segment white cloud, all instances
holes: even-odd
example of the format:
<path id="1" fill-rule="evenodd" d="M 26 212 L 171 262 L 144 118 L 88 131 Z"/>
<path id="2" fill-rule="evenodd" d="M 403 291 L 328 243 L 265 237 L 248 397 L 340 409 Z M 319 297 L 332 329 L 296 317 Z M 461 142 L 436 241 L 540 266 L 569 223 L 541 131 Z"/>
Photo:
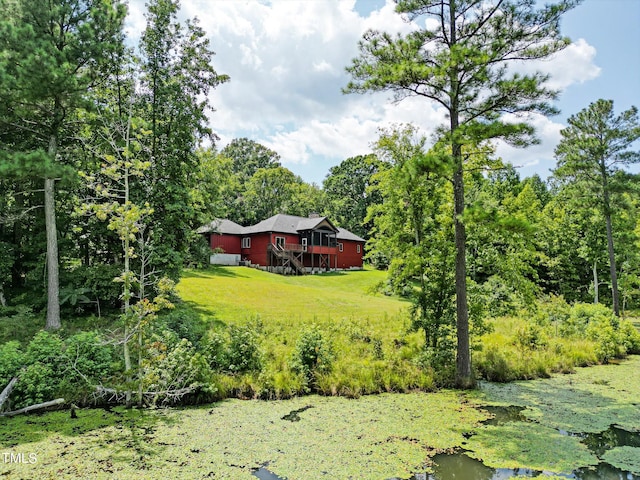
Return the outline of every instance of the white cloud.
<path id="1" fill-rule="evenodd" d="M 596 55 L 596 49 L 587 43 L 584 39 L 580 38 L 569 46 L 547 59 L 518 65 L 518 70 L 524 73 L 532 73 L 538 71 L 550 76 L 548 86 L 553 89 L 562 90 L 574 84 L 579 84 L 595 78 L 600 75 L 601 69 L 593 63 Z"/>
<path id="2" fill-rule="evenodd" d="M 230 75 L 230 82 L 219 86 L 209 97 L 217 111 L 211 116 L 212 127 L 221 137 L 220 147 L 239 136 L 247 136 L 270 147 L 280 154 L 285 164 L 335 163 L 350 156 L 368 152 L 380 128 L 395 123 L 414 122 L 428 135 L 446 120 L 442 111 L 424 99 L 408 98 L 397 104 L 390 103 L 391 93 L 367 95 L 342 95 L 341 90 L 350 80 L 345 69 L 358 54 L 358 42 L 367 29 L 406 33 L 417 28 L 416 24 L 407 22 L 394 12 L 395 3 L 390 0 L 364 18 L 355 11 L 356 0 L 276 0 L 270 1 L 182 0 L 181 18 L 199 17 L 201 25 L 211 38 L 211 44 L 216 53 L 212 63 L 218 72 Z M 552 88 L 562 88 L 591 79 L 600 74 L 593 62 L 596 50 L 581 39 L 548 61 L 522 67 L 526 72 L 534 68 L 550 73 Z M 546 119 L 538 121 L 543 145 L 523 151 L 501 147 L 500 152 L 515 163 L 540 161 L 551 152 L 560 126 Z M 142 0 L 130 0 L 129 31 L 144 28 Z"/>
<path id="3" fill-rule="evenodd" d="M 555 122 L 548 118 L 538 114 L 531 114 L 526 117 L 527 122 L 535 128 L 537 137 L 541 143 L 525 148 L 515 148 L 502 142 L 498 142 L 497 147 L 497 155 L 517 167 L 522 168 L 524 172 L 536 171 L 545 176 L 551 168 L 555 167 L 554 150 L 561 137 L 560 132 L 564 125 Z M 505 115 L 503 118 L 507 121 L 522 121 L 522 118 L 517 119 L 512 115 Z"/>

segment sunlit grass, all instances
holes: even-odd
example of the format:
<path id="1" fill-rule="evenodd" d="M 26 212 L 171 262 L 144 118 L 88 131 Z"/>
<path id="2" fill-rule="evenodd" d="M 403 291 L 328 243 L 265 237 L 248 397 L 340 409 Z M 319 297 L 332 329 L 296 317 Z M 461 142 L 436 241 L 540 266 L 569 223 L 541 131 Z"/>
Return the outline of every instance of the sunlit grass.
<path id="1" fill-rule="evenodd" d="M 301 384 L 290 371 L 291 357 L 302 331 L 312 325 L 317 325 L 334 346 L 335 360 L 333 371 L 319 376 L 316 388 L 321 393 L 351 396 L 388 391 L 404 391 L 433 388 L 433 380 L 413 364 L 412 359 L 422 346 L 421 334 L 408 332 L 408 301 L 375 293 L 376 286 L 385 279 L 387 273 L 373 270 L 355 271 L 303 276 L 283 276 L 245 267 L 212 267 L 203 271 L 186 271 L 177 288 L 181 298 L 210 322 L 212 330 L 219 331 L 230 325 L 256 325 L 260 330 L 266 365 L 260 378 L 245 376 L 241 378 L 221 379 L 221 393 L 243 392 L 240 396 L 260 395 L 260 389 L 268 387 L 272 392 L 263 395 L 269 397 L 284 398 L 303 392 Z"/>
<path id="2" fill-rule="evenodd" d="M 373 293 L 374 286 L 385 279 L 387 272 L 373 271 L 358 271 L 301 276 L 283 276 L 245 267 L 212 267 L 203 271 L 186 271 L 178 286 L 179 293 L 185 301 L 195 303 L 199 307 L 225 322 L 237 323 L 257 314 L 263 319 L 272 321 L 293 320 L 300 322 L 314 321 L 318 322 L 335 321 L 351 318 L 367 319 L 377 323 L 386 317 L 396 315 L 409 305 L 405 301 Z"/>

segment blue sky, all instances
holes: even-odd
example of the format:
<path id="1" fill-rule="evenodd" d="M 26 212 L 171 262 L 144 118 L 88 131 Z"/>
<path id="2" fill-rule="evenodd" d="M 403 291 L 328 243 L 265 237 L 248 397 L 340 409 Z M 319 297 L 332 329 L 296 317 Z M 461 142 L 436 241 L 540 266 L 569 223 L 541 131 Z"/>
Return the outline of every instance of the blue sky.
<path id="1" fill-rule="evenodd" d="M 182 0 L 181 18 L 198 17 L 217 54 L 213 62 L 216 69 L 231 76 L 231 81 L 219 87 L 210 97 L 216 112 L 210 116 L 211 126 L 220 135 L 219 149 L 235 137 L 247 137 L 270 147 L 281 155 L 283 164 L 307 181 L 320 184 L 330 167 L 353 155 L 368 153 L 380 129 L 395 123 L 411 122 L 417 124 L 428 134 L 445 119 L 442 111 L 421 99 L 411 99 L 392 105 L 387 92 L 370 95 L 342 95 L 341 90 L 349 79 L 344 69 L 357 54 L 357 42 L 367 28 L 406 33 L 411 27 L 393 12 L 393 3 L 389 0 Z M 540 64 L 536 67 L 552 75 L 551 83 L 563 92 L 557 104 L 562 113 L 554 118 L 532 118 L 543 143 L 525 150 L 498 147 L 498 153 L 506 160 L 520 167 L 522 177 L 537 173 L 545 178 L 554 166 L 553 151 L 567 118 L 599 98 L 613 99 L 616 113 L 640 103 L 640 0 L 586 0 L 563 18 L 563 32 L 575 42 L 554 59 Z M 134 40 L 144 27 L 144 0 L 130 0 L 129 34 Z"/>

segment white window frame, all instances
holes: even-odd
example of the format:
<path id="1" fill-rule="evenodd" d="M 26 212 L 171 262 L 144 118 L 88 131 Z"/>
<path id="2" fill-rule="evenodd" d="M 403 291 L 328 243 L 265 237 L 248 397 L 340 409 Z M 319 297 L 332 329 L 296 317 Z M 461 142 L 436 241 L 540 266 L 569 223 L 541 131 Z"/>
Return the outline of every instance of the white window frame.
<path id="1" fill-rule="evenodd" d="M 357 248 L 356 250 L 358 254 L 361 253 L 361 245 L 359 244 L 357 244 Z"/>
<path id="2" fill-rule="evenodd" d="M 307 250 L 308 244 L 308 240 L 305 236 L 301 241 L 302 241 L 302 248 L 305 253 Z"/>
<path id="3" fill-rule="evenodd" d="M 338 242 L 338 248 L 339 252 L 343 252 L 344 250 L 344 246 L 342 242 Z"/>
<path id="4" fill-rule="evenodd" d="M 286 238 L 287 237 L 280 236 L 276 236 L 275 239 L 275 244 L 277 247 L 281 247 L 283 249 L 285 248 Z M 281 240 L 281 244 L 280 245 L 279 240 Z"/>
<path id="5" fill-rule="evenodd" d="M 243 237 L 242 240 L 242 248 L 245 249 L 250 249 L 251 247 L 251 237 Z"/>

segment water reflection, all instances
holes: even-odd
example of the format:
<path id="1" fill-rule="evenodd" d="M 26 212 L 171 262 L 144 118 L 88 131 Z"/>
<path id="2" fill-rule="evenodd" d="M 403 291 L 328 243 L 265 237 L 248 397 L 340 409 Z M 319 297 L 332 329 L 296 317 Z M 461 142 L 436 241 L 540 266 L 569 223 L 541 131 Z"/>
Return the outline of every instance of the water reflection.
<path id="1" fill-rule="evenodd" d="M 523 415 L 522 411 L 526 408 L 519 406 L 482 406 L 481 408 L 492 414 L 492 417 L 480 423 L 487 425 L 501 425 L 512 422 L 523 422 L 530 421 Z"/>
<path id="2" fill-rule="evenodd" d="M 636 447 L 640 447 L 640 432 L 630 432 L 614 425 L 613 424 L 610 428 L 600 433 L 572 433 L 569 435 L 581 438 L 581 442 L 587 446 L 596 456 L 601 457 L 607 451 L 613 448 L 623 446 Z"/>
<path id="3" fill-rule="evenodd" d="M 550 476 L 580 480 L 640 480 L 640 476 L 619 469 L 605 463 L 601 463 L 594 467 L 587 467 L 576 470 L 570 473 L 561 474 L 525 469 L 496 469 L 485 466 L 482 462 L 471 458 L 463 453 L 436 455 L 433 460 L 436 464 L 433 474 L 428 476 L 429 480 L 464 480 L 468 479 L 489 480 L 500 480 L 518 477 L 544 478 Z"/>

